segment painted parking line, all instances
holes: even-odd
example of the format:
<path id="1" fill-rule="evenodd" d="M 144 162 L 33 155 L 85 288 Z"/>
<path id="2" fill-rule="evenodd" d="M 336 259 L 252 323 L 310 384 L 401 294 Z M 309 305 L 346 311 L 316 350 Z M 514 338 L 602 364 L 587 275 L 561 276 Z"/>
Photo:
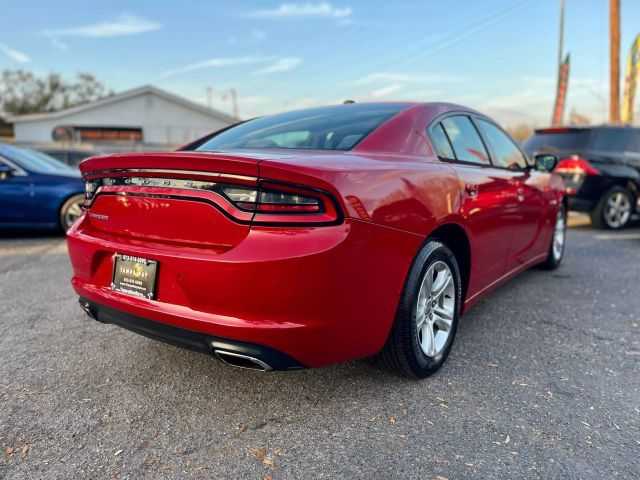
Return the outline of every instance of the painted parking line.
<path id="1" fill-rule="evenodd" d="M 61 241 L 54 244 L 40 244 L 16 246 L 4 247 L 0 246 L 0 257 L 4 256 L 23 255 L 35 255 L 47 252 L 47 253 L 58 254 L 67 253 L 66 241 Z"/>
<path id="2" fill-rule="evenodd" d="M 595 235 L 595 238 L 599 240 L 640 240 L 640 233 L 619 233 L 617 234 L 601 234 Z"/>

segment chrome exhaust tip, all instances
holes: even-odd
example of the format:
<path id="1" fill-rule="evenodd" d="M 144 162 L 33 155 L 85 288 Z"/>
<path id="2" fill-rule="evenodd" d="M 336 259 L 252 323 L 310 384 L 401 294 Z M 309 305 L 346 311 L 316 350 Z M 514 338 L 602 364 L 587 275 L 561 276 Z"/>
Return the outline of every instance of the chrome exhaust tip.
<path id="1" fill-rule="evenodd" d="M 259 359 L 249 356 L 237 353 L 216 349 L 214 352 L 215 356 L 221 361 L 226 364 L 234 367 L 241 368 L 264 371 L 271 371 L 272 367 L 266 363 Z"/>
<path id="2" fill-rule="evenodd" d="M 79 302 L 82 309 L 91 319 L 96 320 L 97 320 L 95 313 L 88 302 L 80 300 L 82 301 Z"/>

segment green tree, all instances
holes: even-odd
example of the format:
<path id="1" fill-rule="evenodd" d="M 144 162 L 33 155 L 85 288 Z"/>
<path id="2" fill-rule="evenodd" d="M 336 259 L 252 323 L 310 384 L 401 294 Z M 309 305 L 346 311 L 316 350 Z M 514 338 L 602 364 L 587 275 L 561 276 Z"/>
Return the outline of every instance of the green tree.
<path id="1" fill-rule="evenodd" d="M 60 110 L 91 101 L 112 94 L 105 86 L 92 75 L 87 73 L 78 73 L 72 81 L 66 81 L 58 74 L 52 73 L 42 77 L 36 77 L 33 73 L 19 69 L 17 70 L 4 70 L 0 77 L 0 112 L 12 115 L 49 112 Z"/>

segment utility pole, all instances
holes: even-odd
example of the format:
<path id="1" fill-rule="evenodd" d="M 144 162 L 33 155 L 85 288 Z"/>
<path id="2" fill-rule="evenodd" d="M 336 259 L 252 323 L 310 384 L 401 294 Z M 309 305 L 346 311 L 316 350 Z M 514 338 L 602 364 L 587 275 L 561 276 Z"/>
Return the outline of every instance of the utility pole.
<path id="1" fill-rule="evenodd" d="M 620 0 L 610 0 L 610 106 L 610 123 L 620 123 L 620 95 L 619 88 L 620 84 L 619 80 L 620 72 Z"/>
<path id="2" fill-rule="evenodd" d="M 232 104 L 233 114 L 237 119 L 239 116 L 239 112 L 237 98 L 237 93 L 235 89 L 231 87 L 230 92 L 230 93 Z"/>
<path id="3" fill-rule="evenodd" d="M 560 5 L 560 29 L 559 38 L 558 59 L 558 63 L 559 68 L 563 61 L 563 42 L 564 22 L 565 0 L 561 0 Z"/>
<path id="4" fill-rule="evenodd" d="M 212 102 L 213 95 L 213 91 L 212 87 L 208 87 L 206 88 L 207 96 L 207 102 L 208 108 L 212 108 L 213 106 L 213 100 Z"/>
<path id="5" fill-rule="evenodd" d="M 558 110 L 560 102 L 565 101 L 560 97 L 563 95 L 562 88 L 563 49 L 564 16 L 565 6 L 565 0 L 560 0 L 560 16 L 559 35 L 558 58 L 557 64 L 558 68 L 558 76 L 556 92 L 556 97 L 552 114 L 551 126 L 559 126 L 562 122 L 564 104 L 560 110 Z"/>

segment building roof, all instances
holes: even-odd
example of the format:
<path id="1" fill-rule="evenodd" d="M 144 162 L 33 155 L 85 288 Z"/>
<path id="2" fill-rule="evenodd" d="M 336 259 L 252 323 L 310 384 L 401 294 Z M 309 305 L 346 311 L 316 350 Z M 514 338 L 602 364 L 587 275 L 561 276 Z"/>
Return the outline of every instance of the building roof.
<path id="1" fill-rule="evenodd" d="M 128 90 L 93 101 L 85 103 L 69 108 L 52 112 L 20 115 L 7 117 L 7 121 L 14 123 L 29 122 L 59 118 L 100 107 L 145 94 L 152 94 L 171 102 L 179 104 L 187 108 L 198 111 L 213 118 L 234 123 L 239 121 L 240 119 L 231 115 L 207 107 L 153 86 L 151 85 L 145 85 L 140 87 Z"/>

